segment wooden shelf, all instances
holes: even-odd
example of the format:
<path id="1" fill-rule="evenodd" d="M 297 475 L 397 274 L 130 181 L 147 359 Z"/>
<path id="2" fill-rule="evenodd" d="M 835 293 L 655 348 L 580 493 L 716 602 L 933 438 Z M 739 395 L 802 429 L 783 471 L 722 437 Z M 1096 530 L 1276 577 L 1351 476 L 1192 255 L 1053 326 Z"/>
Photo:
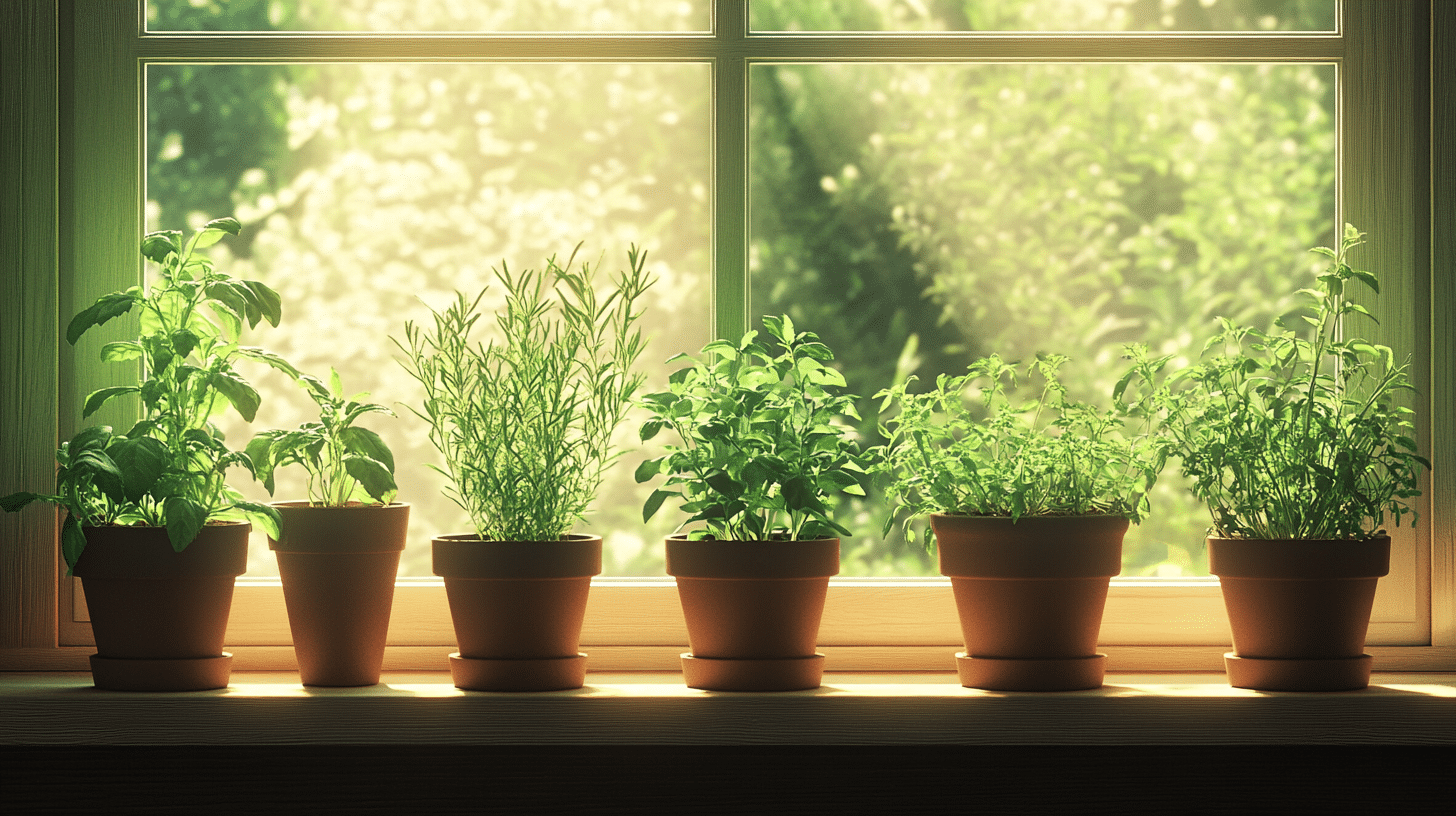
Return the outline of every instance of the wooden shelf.
<path id="1" fill-rule="evenodd" d="M 443 673 L 388 673 L 380 686 L 343 689 L 304 688 L 292 673 L 234 672 L 230 688 L 172 695 L 97 691 L 85 673 L 0 673 L 0 745 L 672 745 L 1128 745 L 1385 744 L 1428 745 L 1456 743 L 1456 673 L 1378 673 L 1369 690 L 1335 693 L 1265 693 L 1229 688 L 1222 674 L 1117 674 L 1100 690 L 1056 693 L 998 693 L 961 688 L 950 674 L 830 674 L 818 691 L 767 694 L 705 692 L 685 688 L 677 673 L 591 674 L 582 690 L 531 694 L 460 692 Z"/>

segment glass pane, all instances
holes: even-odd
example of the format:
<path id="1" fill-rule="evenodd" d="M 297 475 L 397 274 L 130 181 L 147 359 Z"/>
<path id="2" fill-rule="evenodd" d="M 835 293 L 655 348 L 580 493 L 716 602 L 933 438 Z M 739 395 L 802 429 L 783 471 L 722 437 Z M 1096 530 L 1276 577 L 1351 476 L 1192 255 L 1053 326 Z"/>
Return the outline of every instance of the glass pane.
<path id="1" fill-rule="evenodd" d="M 750 27 L 756 31 L 845 32 L 1277 32 L 1331 32 L 1335 30 L 1336 0 L 967 0 L 963 2 L 920 2 L 916 0 L 750 0 Z"/>
<path id="2" fill-rule="evenodd" d="M 581 33 L 631 32 L 708 32 L 711 23 L 710 0 L 493 0 L 489 2 L 463 2 L 459 0 L 147 0 L 147 30 L 153 32 L 259 32 L 264 31 L 413 33 L 444 32 L 465 33 L 546 32 Z"/>
<path id="3" fill-rule="evenodd" d="M 1159 352 L 1195 359 L 1220 316 L 1267 327 L 1318 264 L 1307 248 L 1331 243 L 1335 200 L 1334 67 L 1302 65 L 761 65 L 751 71 L 751 296 L 754 315 L 789 313 L 800 328 L 818 332 L 836 352 L 852 391 L 866 397 L 909 373 L 930 384 L 939 373 L 960 374 L 975 357 L 994 352 L 1011 361 L 1050 351 L 1074 358 L 1065 369 L 1073 397 L 1108 404 L 1124 343 L 1142 340 Z M 1124 575 L 1207 574 L 1201 545 L 1209 514 L 1186 493 L 1171 465 L 1153 498 L 1153 516 L 1130 532 L 1125 549 Z M 885 508 L 872 502 L 842 508 L 842 521 L 857 533 L 845 542 L 842 574 L 934 574 L 934 561 L 896 533 L 880 538 Z M 864 399 L 862 437 L 877 440 L 875 401 Z"/>
<path id="4" fill-rule="evenodd" d="M 664 389 L 671 354 L 699 349 L 709 336 L 709 72 L 704 64 L 382 64 L 311 66 L 156 65 L 148 67 L 147 228 L 178 228 L 236 212 L 245 233 L 213 248 L 219 265 L 236 276 L 261 280 L 281 293 L 285 318 L 277 329 L 261 324 L 245 341 L 275 352 L 317 377 L 337 366 L 347 393 L 366 391 L 397 414 L 360 423 L 385 437 L 396 457 L 400 499 L 414 506 L 402 575 L 430 575 L 429 538 L 470 529 L 465 513 L 442 494 L 445 481 L 425 464 L 442 464 L 427 439 L 426 425 L 405 406 L 421 406 L 422 388 L 400 366 L 390 337 L 401 337 L 405 320 L 430 321 L 425 304 L 443 309 L 458 290 L 472 296 L 493 280 L 492 267 L 540 268 L 549 254 L 564 259 L 583 241 L 581 256 L 610 273 L 625 268 L 631 243 L 648 249 L 647 268 L 659 278 L 645 302 L 645 333 L 652 338 L 638 365 L 651 376 L 647 387 Z M 633 483 L 636 454 L 619 459 L 586 526 L 607 538 L 606 574 L 661 574 L 662 538 L 675 523 L 668 513 L 646 528 L 639 517 L 649 487 Z M 254 365 L 242 372 L 262 392 L 263 406 L 251 427 L 229 412 L 221 423 L 235 449 L 265 427 L 290 428 L 317 418 L 317 409 L 298 387 L 270 369 Z M 304 473 L 292 467 L 279 474 L 278 500 L 304 497 Z M 265 541 L 255 536 L 249 576 L 277 574 Z M 618 431 L 621 449 L 636 449 L 636 416 Z M 236 469 L 231 480 L 258 501 L 268 496 Z M 500 304 L 499 284 L 493 284 L 482 308 Z"/>

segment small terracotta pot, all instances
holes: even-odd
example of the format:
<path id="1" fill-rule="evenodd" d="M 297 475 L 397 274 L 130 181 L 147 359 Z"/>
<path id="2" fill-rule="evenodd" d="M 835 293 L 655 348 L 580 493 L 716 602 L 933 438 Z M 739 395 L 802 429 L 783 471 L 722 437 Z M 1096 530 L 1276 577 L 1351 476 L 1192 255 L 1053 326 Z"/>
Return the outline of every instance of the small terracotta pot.
<path id="1" fill-rule="evenodd" d="M 578 650 L 591 578 L 601 572 L 601 536 L 569 535 L 564 540 L 536 542 L 486 541 L 471 535 L 451 535 L 433 539 L 433 572 L 443 577 L 460 652 L 450 655 L 452 679 L 458 688 L 482 691 L 545 691 L 581 688 L 585 679 L 586 655 Z"/>
<path id="2" fill-rule="evenodd" d="M 223 688 L 228 685 L 232 656 L 222 651 L 236 576 L 246 571 L 249 523 L 207 524 L 182 552 L 173 551 L 165 528 L 109 526 L 83 528 L 87 543 L 73 571 L 81 579 L 98 650 L 90 659 L 95 687 L 122 691 L 185 691 Z"/>
<path id="3" fill-rule="evenodd" d="M 688 630 L 691 653 L 681 655 L 685 681 L 689 688 L 728 691 L 788 691 L 820 687 L 825 657 L 815 650 L 829 578 L 839 572 L 839 539 L 832 538 L 803 541 L 690 541 L 678 534 L 666 539 L 666 572 L 675 577 Z"/>
<path id="4" fill-rule="evenodd" d="M 1013 691 L 1056 691 L 1098 688 L 1103 684 L 1106 657 L 1095 650 L 1110 578 L 1121 571 L 1122 541 L 1130 522 L 1115 516 L 1062 516 L 1024 517 L 1014 523 L 1008 518 L 934 514 L 931 518 L 942 574 L 950 576 L 967 651 L 956 655 L 959 678 L 964 687 Z"/>
<path id="5" fill-rule="evenodd" d="M 408 504 L 371 505 L 353 504 L 340 507 L 311 506 L 306 502 L 273 503 L 282 516 L 281 539 L 269 538 L 269 547 L 276 553 L 302 684 L 322 686 L 365 686 L 379 683 L 400 554 L 405 545 L 409 511 Z"/>
<path id="6" fill-rule="evenodd" d="M 1368 686 L 1373 659 L 1363 651 L 1378 578 L 1389 573 L 1390 537 L 1381 536 L 1365 540 L 1264 540 L 1208 538 L 1210 573 L 1218 575 L 1232 631 L 1234 651 L 1224 655 L 1230 685 L 1241 688 L 1293 691 L 1359 690 Z"/>

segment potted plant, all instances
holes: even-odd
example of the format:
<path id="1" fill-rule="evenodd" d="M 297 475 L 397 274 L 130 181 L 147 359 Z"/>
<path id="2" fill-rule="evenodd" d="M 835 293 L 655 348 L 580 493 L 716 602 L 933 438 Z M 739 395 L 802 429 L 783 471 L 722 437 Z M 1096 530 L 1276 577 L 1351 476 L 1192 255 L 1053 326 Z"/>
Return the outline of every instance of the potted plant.
<path id="1" fill-rule="evenodd" d="M 365 401 L 367 393 L 345 398 L 339 374 L 332 369 L 328 384 L 300 372 L 295 378 L 319 407 L 320 419 L 293 430 L 270 430 L 257 434 L 246 449 L 258 478 L 272 496 L 276 468 L 299 464 L 307 474 L 307 500 L 274 503 L 282 519 L 280 534 L 268 541 L 277 558 L 301 680 L 307 686 L 363 686 L 379 682 L 400 555 L 405 545 L 410 505 L 395 502 L 394 457 L 377 433 L 354 424 L 362 416 L 375 412 L 393 415 L 386 407 Z"/>
<path id="2" fill-rule="evenodd" d="M 585 681 L 585 656 L 578 648 L 591 577 L 601 571 L 601 536 L 571 533 L 594 499 L 605 467 L 615 459 L 611 437 L 644 377 L 630 371 L 643 346 L 636 305 L 653 280 L 642 271 L 646 256 L 633 247 L 629 254 L 630 271 L 619 273 L 608 296 L 599 299 L 588 264 L 573 272 L 574 254 L 563 267 L 550 257 L 545 273 L 529 270 L 514 276 L 504 264 L 495 273 L 505 292 L 504 309 L 496 314 L 496 336 L 483 344 L 471 338 L 485 291 L 472 302 L 459 293 L 449 308 L 434 312 L 433 331 L 407 322 L 404 343 L 396 342 L 409 359 L 403 365 L 425 388 L 425 401 L 417 414 L 429 423 L 431 440 L 443 456 L 450 497 L 470 515 L 474 532 L 432 539 L 433 570 L 444 579 L 460 652 L 449 656 L 453 681 L 458 688 L 489 691 L 528 691 L 579 688 Z"/>
<path id="3" fill-rule="evenodd" d="M 767 316 L 762 321 L 772 344 L 759 343 L 757 331 L 749 331 L 737 343 L 719 339 L 706 345 L 697 359 L 680 354 L 693 363 L 671 375 L 669 390 L 642 399 L 651 415 L 639 432 L 644 441 L 669 428 L 682 441 L 664 456 L 643 462 L 635 472 L 638 483 L 666 473 L 666 486 L 653 492 L 644 506 L 644 521 L 652 517 L 668 497 L 677 497 L 695 529 L 666 538 L 666 571 L 675 577 L 688 629 L 691 652 L 681 657 L 687 687 L 736 691 L 776 691 L 818 688 L 825 660 L 815 649 L 828 581 L 839 569 L 839 537 L 850 533 L 832 518 L 829 497 L 840 494 L 864 495 L 865 459 L 842 416 L 856 417 L 853 396 L 839 393 L 846 381 L 829 364 L 833 352 L 811 332 L 797 332 L 790 318 Z"/>
<path id="4" fill-rule="evenodd" d="M 162 231 L 144 236 L 141 253 L 161 267 L 158 282 L 106 295 L 72 319 L 65 335 L 72 345 L 89 329 L 136 310 L 141 313 L 136 339 L 108 342 L 101 350 L 102 360 L 124 363 L 140 371 L 138 383 L 103 388 L 86 397 L 83 419 L 114 399 L 139 396 L 142 418 L 123 434 L 103 425 L 84 428 L 58 449 L 57 489 L 53 494 L 17 493 L 0 499 L 5 511 L 15 511 L 38 499 L 66 509 L 60 539 L 68 571 L 82 579 L 98 651 L 90 660 L 95 685 L 107 689 L 168 691 L 218 688 L 227 686 L 232 656 L 222 650 L 235 577 L 245 571 L 247 540 L 253 522 L 276 535 L 279 515 L 267 506 L 246 501 L 224 481 L 229 467 L 252 468 L 247 456 L 231 450 L 209 419 L 230 406 L 251 422 L 260 403 L 258 393 L 233 369 L 236 359 L 256 359 L 275 366 L 277 358 L 260 349 L 238 345 L 243 324 L 279 323 L 282 309 L 277 294 L 260 282 L 233 279 L 215 270 L 212 260 L 196 252 L 241 229 L 235 218 L 211 220 L 184 244 L 182 232 Z"/>
<path id="5" fill-rule="evenodd" d="M 1122 541 L 1128 525 L 1141 519 L 1166 456 L 1148 421 L 1068 399 L 1057 374 L 1067 357 L 1042 356 L 1024 366 L 1027 374 L 1040 377 L 1039 395 L 1018 405 L 1010 398 L 1023 369 L 992 356 L 972 362 L 964 376 L 940 376 L 932 390 L 912 394 L 914 378 L 881 392 L 882 411 L 897 410 L 880 424 L 886 442 L 877 470 L 888 475 L 887 496 L 912 518 L 929 514 L 942 573 L 950 576 L 967 651 L 956 656 L 962 686 L 995 690 L 1052 691 L 1101 687 L 1106 661 L 1095 649 L 1110 578 L 1120 572 Z M 907 537 L 916 536 L 906 520 Z"/>
<path id="6" fill-rule="evenodd" d="M 1396 402 L 1401 392 L 1412 390 L 1407 364 L 1396 364 L 1391 349 L 1360 338 L 1347 323 L 1355 316 L 1374 317 L 1346 293 L 1357 285 L 1380 291 L 1376 274 L 1350 266 L 1348 253 L 1363 242 L 1363 234 L 1347 224 L 1338 250 L 1322 247 L 1313 250 L 1331 259 L 1314 287 L 1298 290 L 1307 303 L 1296 314 L 1301 333 L 1282 322 L 1268 333 L 1222 320 L 1222 329 L 1205 347 L 1206 360 L 1164 378 L 1165 359 L 1152 361 L 1141 348 L 1122 383 L 1139 401 L 1163 411 L 1166 432 L 1196 495 L 1211 509 L 1213 525 L 1208 538 L 1210 571 L 1219 577 L 1231 625 L 1234 650 L 1225 657 L 1229 682 L 1235 687 L 1271 690 L 1347 690 L 1367 687 L 1372 661 L 1363 648 L 1378 578 L 1388 573 L 1390 540 L 1384 529 L 1387 517 L 1397 526 L 1410 510 L 1404 500 L 1419 496 L 1418 475 L 1430 463 L 1417 453 L 1410 410 Z"/>

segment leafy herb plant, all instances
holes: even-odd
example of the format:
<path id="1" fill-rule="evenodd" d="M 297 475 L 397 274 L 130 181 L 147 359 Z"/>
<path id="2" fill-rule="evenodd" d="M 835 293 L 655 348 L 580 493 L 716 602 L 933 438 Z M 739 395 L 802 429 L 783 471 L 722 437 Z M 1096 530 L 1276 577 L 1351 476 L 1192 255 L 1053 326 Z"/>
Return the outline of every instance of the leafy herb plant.
<path id="1" fill-rule="evenodd" d="M 1010 517 L 1014 521 L 1027 516 L 1106 514 L 1140 521 L 1148 509 L 1148 495 L 1167 457 L 1148 420 L 1068 399 L 1057 374 L 1068 358 L 1058 355 L 1041 356 L 1025 365 L 1025 375 L 1041 379 L 1039 396 L 1018 404 L 1010 396 L 1020 381 L 1023 369 L 994 355 L 973 362 L 964 376 L 940 375 L 934 388 L 924 393 L 910 393 L 915 378 L 879 393 L 882 415 L 895 407 L 895 413 L 881 422 L 881 432 L 887 439 L 877 471 L 888 475 L 886 494 L 907 516 L 907 537 L 914 539 L 909 519 L 933 513 Z M 885 524 L 887 533 L 896 517 L 892 514 Z"/>
<path id="2" fill-rule="evenodd" d="M 307 493 L 310 504 L 321 506 L 340 507 L 352 503 L 390 503 L 397 493 L 392 452 L 376 432 L 352 424 L 367 413 L 393 414 L 387 407 L 362 401 L 369 396 L 365 392 L 345 399 L 339 372 L 331 369 L 328 386 L 313 376 L 300 375 L 296 378 L 319 407 L 320 421 L 307 423 L 294 430 L 267 430 L 256 435 L 246 448 L 257 477 L 272 496 L 275 488 L 274 472 L 277 468 L 293 464 L 301 465 L 307 473 Z"/>
<path id="3" fill-rule="evenodd" d="M 611 438 L 644 377 L 630 370 L 645 345 L 638 325 L 638 300 L 654 281 L 643 270 L 646 256 L 633 247 L 629 254 L 629 271 L 619 273 L 609 294 L 600 299 L 593 287 L 593 269 L 586 263 L 573 272 L 575 252 L 563 267 L 552 256 L 545 272 L 529 270 L 513 275 L 504 264 L 495 273 L 506 294 L 505 307 L 495 318 L 498 336 L 483 344 L 472 339 L 484 291 L 472 301 L 458 293 L 454 305 L 434 313 L 433 330 L 407 322 L 404 342 L 394 341 L 408 357 L 403 366 L 425 386 L 425 402 L 415 413 L 430 423 L 430 439 L 444 457 L 446 468 L 434 468 L 450 479 L 450 497 L 469 513 L 477 535 L 484 540 L 544 541 L 561 539 L 587 511 L 597 492 L 604 470 L 615 458 Z"/>
<path id="4" fill-rule="evenodd" d="M 137 339 L 106 343 L 101 350 L 102 360 L 140 367 L 139 383 L 103 388 L 86 397 L 83 419 L 114 399 L 139 396 L 143 417 L 123 435 L 104 425 L 85 428 L 58 449 L 57 488 L 55 494 L 15 493 L 0 500 L 5 511 L 17 510 L 36 500 L 55 503 L 68 511 L 61 533 L 63 555 L 72 567 L 86 545 L 82 526 L 115 524 L 165 527 L 174 550 L 182 551 L 208 521 L 250 520 L 276 535 L 279 518 L 272 508 L 245 500 L 224 480 L 228 468 L 238 465 L 252 473 L 252 464 L 244 453 L 232 451 L 210 419 L 230 407 L 251 422 L 261 402 L 258 394 L 234 369 L 235 360 L 252 359 L 289 371 L 293 367 L 269 352 L 238 343 L 245 322 L 250 329 L 264 320 L 276 327 L 282 317 L 279 295 L 261 282 L 236 280 L 215 270 L 212 260 L 198 251 L 241 229 L 235 218 L 214 219 L 184 243 L 181 231 L 161 231 L 144 236 L 140 252 L 160 267 L 159 281 L 148 287 L 135 286 L 103 296 L 69 322 L 65 338 L 73 345 L 89 329 L 136 310 L 140 316 Z"/>
<path id="5" fill-rule="evenodd" d="M 1324 246 L 1311 250 L 1329 257 L 1330 264 L 1317 278 L 1318 287 L 1298 290 L 1307 302 L 1297 319 L 1310 327 L 1300 334 L 1281 321 L 1277 331 L 1267 333 L 1221 320 L 1222 330 L 1206 343 L 1203 362 L 1163 377 L 1167 359 L 1150 359 L 1145 349 L 1132 349 L 1133 365 L 1117 386 L 1116 396 L 1128 404 L 1165 414 L 1163 425 L 1195 493 L 1211 510 L 1215 536 L 1253 539 L 1364 539 L 1379 533 L 1389 514 L 1396 526 L 1411 509 L 1402 501 L 1419 495 L 1418 475 L 1430 463 L 1418 454 L 1413 437 L 1412 410 L 1396 403 L 1398 393 L 1412 390 L 1407 363 L 1395 364 L 1392 350 L 1341 330 L 1348 316 L 1374 317 L 1346 294 L 1355 284 L 1379 292 L 1378 276 L 1350 265 L 1349 252 L 1363 243 L 1363 234 L 1347 224 L 1338 252 Z"/>
<path id="6" fill-rule="evenodd" d="M 635 474 L 639 483 L 667 473 L 666 487 L 654 491 L 644 505 L 643 520 L 651 519 L 668 497 L 680 498 L 682 510 L 692 515 L 683 523 L 704 525 L 687 533 L 691 539 L 756 540 L 807 540 L 851 534 L 832 519 L 829 497 L 841 494 L 863 496 L 868 476 L 865 457 L 843 417 L 857 418 L 853 396 L 840 393 L 846 380 L 828 364 L 834 354 L 813 332 L 798 332 L 789 317 L 765 316 L 763 322 L 772 344 L 759 343 L 757 331 L 748 331 L 738 343 L 720 340 L 705 345 L 697 359 L 683 354 L 668 360 L 689 359 L 693 364 L 670 375 L 669 390 L 643 397 L 652 415 L 639 430 L 643 442 L 670 428 L 683 443 L 664 456 L 641 463 Z"/>

